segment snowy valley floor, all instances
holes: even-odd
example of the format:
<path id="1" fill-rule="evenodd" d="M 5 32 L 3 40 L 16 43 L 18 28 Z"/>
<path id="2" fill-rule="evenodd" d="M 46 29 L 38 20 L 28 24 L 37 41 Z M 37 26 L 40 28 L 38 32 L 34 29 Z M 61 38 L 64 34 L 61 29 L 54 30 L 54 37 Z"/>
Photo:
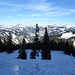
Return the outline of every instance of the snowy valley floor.
<path id="1" fill-rule="evenodd" d="M 52 57 L 51 58 L 53 59 L 49 60 L 41 60 L 40 57 L 36 59 L 33 60 L 28 58 L 27 60 L 16 59 L 18 55 L 18 52 L 16 51 L 13 53 L 9 54 L 5 52 L 1 53 L 0 54 L 0 75 L 75 75 L 75 58 L 72 56 L 65 55 L 63 52 L 59 51 L 50 51 L 52 52 L 51 55 Z M 30 51 L 26 52 L 28 53 L 27 55 L 29 55 L 29 54 Z M 38 64 L 38 69 L 37 67 Z"/>

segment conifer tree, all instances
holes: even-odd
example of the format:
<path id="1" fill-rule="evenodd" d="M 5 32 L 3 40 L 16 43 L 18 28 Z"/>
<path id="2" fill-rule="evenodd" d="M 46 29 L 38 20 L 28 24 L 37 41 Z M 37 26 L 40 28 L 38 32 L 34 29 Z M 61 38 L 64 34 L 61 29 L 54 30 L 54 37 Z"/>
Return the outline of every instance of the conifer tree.
<path id="1" fill-rule="evenodd" d="M 18 58 L 23 59 L 25 59 L 26 61 L 27 57 L 26 52 L 27 51 L 20 49 L 18 53 L 19 53 Z"/>
<path id="2" fill-rule="evenodd" d="M 35 35 L 33 43 L 33 48 L 36 50 L 38 50 L 40 46 L 39 43 L 40 45 L 39 36 L 39 28 L 38 24 L 36 24 Z"/>
<path id="3" fill-rule="evenodd" d="M 64 49 L 64 53 L 70 55 L 71 55 L 71 50 L 72 52 L 71 48 L 72 48 L 69 41 L 67 40 L 66 40 Z"/>
<path id="4" fill-rule="evenodd" d="M 30 54 L 30 59 L 36 59 L 36 55 L 40 56 L 39 55 L 38 51 L 40 47 L 39 34 L 39 28 L 38 24 L 36 24 L 35 35 L 34 40 L 32 46 L 32 50 Z"/>
<path id="5" fill-rule="evenodd" d="M 72 54 L 74 58 L 75 56 L 75 49 L 73 45 L 71 48 L 72 50 Z"/>
<path id="6" fill-rule="evenodd" d="M 30 59 L 36 59 L 36 50 L 32 50 L 30 54 Z"/>
<path id="7" fill-rule="evenodd" d="M 39 40 L 39 28 L 38 24 L 36 24 L 35 35 L 34 42 L 38 42 Z"/>
<path id="8" fill-rule="evenodd" d="M 43 39 L 43 48 L 45 49 L 49 49 L 49 35 L 48 37 L 47 27 L 45 27 L 45 31 Z"/>
<path id="9" fill-rule="evenodd" d="M 0 39 L 0 52 L 3 52 L 3 44 L 1 40 L 1 37 Z"/>
<path id="10" fill-rule="evenodd" d="M 21 46 L 21 49 L 24 50 L 26 49 L 26 42 L 24 38 L 23 38 Z"/>
<path id="11" fill-rule="evenodd" d="M 4 39 L 3 48 L 4 51 L 8 50 L 7 49 L 7 44 L 6 39 Z"/>
<path id="12" fill-rule="evenodd" d="M 51 54 L 49 53 L 51 53 L 49 49 L 49 38 L 47 30 L 47 26 L 45 29 L 45 32 L 43 40 L 43 44 L 41 54 L 42 52 L 42 59 L 52 60 L 51 59 Z"/>
<path id="13" fill-rule="evenodd" d="M 8 53 L 12 53 L 13 52 L 13 48 L 12 37 L 11 33 L 9 31 L 9 35 L 7 39 L 7 43 L 6 48 L 8 49 L 6 49 Z"/>
<path id="14" fill-rule="evenodd" d="M 21 48 L 18 53 L 19 53 L 18 58 L 23 59 L 27 59 L 26 48 L 26 42 L 24 38 L 23 39 L 21 45 L 20 43 L 21 47 Z"/>

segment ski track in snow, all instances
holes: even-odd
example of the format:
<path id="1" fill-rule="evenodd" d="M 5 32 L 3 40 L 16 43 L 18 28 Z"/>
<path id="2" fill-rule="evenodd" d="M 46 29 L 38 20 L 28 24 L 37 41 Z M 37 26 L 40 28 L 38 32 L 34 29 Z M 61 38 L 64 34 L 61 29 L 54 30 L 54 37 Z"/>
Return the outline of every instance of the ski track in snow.
<path id="1" fill-rule="evenodd" d="M 18 51 L 14 51 L 16 52 L 9 54 L 5 52 L 1 53 L 0 54 L 0 75 L 75 75 L 75 58 L 72 56 L 65 55 L 62 51 L 51 51 L 52 58 L 51 56 L 52 59 L 50 60 L 42 60 L 39 58 L 35 59 L 31 59 L 27 58 L 29 59 L 25 60 L 17 59 L 18 53 Z M 29 57 L 30 51 L 31 50 L 27 51 L 27 53 L 28 57 Z"/>

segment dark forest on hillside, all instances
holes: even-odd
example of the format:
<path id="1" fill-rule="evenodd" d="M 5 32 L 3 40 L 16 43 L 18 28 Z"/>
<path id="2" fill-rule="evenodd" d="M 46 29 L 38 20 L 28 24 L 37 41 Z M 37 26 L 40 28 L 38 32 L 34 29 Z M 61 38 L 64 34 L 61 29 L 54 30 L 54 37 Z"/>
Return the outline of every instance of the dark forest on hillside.
<path id="1" fill-rule="evenodd" d="M 41 54 L 41 59 L 44 60 L 51 60 L 51 50 L 60 50 L 64 52 L 64 54 L 71 55 L 73 55 L 75 58 L 75 49 L 73 45 L 73 42 L 69 40 L 65 40 L 59 39 L 60 40 L 54 39 L 50 39 L 50 36 L 48 34 L 47 27 L 45 27 L 45 32 L 43 36 L 43 38 L 41 41 L 39 38 L 39 33 L 40 29 L 37 23 L 36 25 L 35 31 L 35 35 L 34 39 L 32 43 L 26 43 L 26 42 L 25 38 L 22 39 L 22 43 L 17 44 L 17 45 L 12 42 L 12 38 L 11 33 L 8 34 L 10 34 L 7 40 L 4 39 L 3 42 L 0 38 L 0 52 L 5 52 L 5 51 L 10 54 L 11 53 L 15 50 L 20 50 L 18 51 L 19 55 L 18 53 L 18 58 L 25 59 L 27 59 L 26 51 L 27 49 L 31 49 L 30 58 L 31 59 L 36 59 L 36 56 L 39 56 L 39 51 Z"/>

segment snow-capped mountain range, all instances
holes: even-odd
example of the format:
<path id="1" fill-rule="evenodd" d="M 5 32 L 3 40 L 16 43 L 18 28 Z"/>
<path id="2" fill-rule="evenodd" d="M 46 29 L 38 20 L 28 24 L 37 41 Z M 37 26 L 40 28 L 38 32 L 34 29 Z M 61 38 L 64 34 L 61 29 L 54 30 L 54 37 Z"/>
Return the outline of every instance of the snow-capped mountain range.
<path id="1" fill-rule="evenodd" d="M 32 41 L 35 35 L 35 25 L 26 25 L 22 24 L 18 24 L 16 25 L 10 25 L 8 26 L 4 25 L 0 25 L 0 38 L 4 39 L 8 37 L 10 32 L 12 35 L 12 41 L 16 43 L 19 43 L 19 40 L 21 43 L 21 39 L 24 37 L 25 38 L 27 42 L 31 42 L 31 39 Z M 59 38 L 63 38 L 67 39 L 75 36 L 74 34 L 75 32 L 75 25 L 64 25 L 56 24 L 53 24 L 49 25 L 45 25 L 47 26 L 49 35 L 56 35 L 61 34 L 61 37 Z M 44 29 L 45 27 L 43 25 L 39 25 L 40 30 L 39 34 L 41 38 L 44 34 Z"/>

